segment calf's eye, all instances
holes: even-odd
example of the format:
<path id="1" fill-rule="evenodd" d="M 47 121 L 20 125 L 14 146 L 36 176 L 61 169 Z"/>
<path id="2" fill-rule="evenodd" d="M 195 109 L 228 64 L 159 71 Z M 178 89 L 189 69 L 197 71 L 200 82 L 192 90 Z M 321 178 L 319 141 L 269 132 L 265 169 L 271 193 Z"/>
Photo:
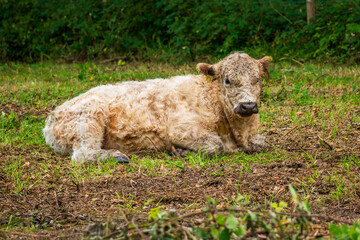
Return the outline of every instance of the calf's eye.
<path id="1" fill-rule="evenodd" d="M 227 86 L 231 84 L 231 83 L 227 77 L 226 77 L 224 81 L 225 85 L 227 85 Z"/>

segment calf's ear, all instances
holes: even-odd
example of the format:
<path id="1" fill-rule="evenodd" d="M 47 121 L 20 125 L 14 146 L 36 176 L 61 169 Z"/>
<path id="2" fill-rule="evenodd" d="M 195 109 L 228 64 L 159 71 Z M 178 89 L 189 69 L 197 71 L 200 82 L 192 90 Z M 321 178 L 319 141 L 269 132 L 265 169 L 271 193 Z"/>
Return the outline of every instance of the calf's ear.
<path id="1" fill-rule="evenodd" d="M 263 57 L 263 58 L 259 60 L 261 64 L 262 64 L 265 71 L 266 71 L 269 66 L 270 62 L 272 58 L 268 56 L 267 56 Z"/>
<path id="2" fill-rule="evenodd" d="M 270 79 L 270 77 L 269 73 L 267 69 L 269 66 L 270 62 L 272 59 L 271 57 L 267 56 L 259 60 L 263 67 L 263 70 L 262 77 L 268 77 L 266 78 Z"/>
<path id="3" fill-rule="evenodd" d="M 211 76 L 214 76 L 215 74 L 215 72 L 213 66 L 209 64 L 205 63 L 199 63 L 198 65 L 197 63 L 197 68 L 198 72 L 204 75 L 209 76 L 207 75 Z"/>

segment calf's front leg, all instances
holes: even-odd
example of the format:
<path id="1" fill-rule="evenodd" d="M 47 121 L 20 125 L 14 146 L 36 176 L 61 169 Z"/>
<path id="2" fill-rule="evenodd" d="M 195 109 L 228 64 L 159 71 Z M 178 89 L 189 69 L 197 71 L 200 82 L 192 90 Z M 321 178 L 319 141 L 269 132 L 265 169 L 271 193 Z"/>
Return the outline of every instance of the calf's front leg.
<path id="1" fill-rule="evenodd" d="M 248 139 L 248 145 L 246 149 L 245 150 L 250 152 L 254 152 L 259 151 L 265 147 L 266 145 L 265 140 L 265 136 L 258 134 L 257 134 Z"/>

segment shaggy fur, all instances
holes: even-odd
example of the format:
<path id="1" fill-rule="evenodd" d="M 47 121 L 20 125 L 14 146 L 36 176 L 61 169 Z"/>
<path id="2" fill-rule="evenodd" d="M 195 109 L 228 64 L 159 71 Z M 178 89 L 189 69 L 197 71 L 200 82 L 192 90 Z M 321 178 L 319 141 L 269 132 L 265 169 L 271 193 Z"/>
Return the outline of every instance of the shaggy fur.
<path id="1" fill-rule="evenodd" d="M 114 85 L 98 86 L 56 108 L 49 116 L 43 132 L 47 143 L 56 151 L 62 153 L 70 153 L 72 161 L 94 161 L 111 157 L 126 157 L 125 153 L 145 149 L 156 149 L 162 151 L 171 151 L 171 146 L 197 151 L 201 145 L 201 151 L 209 153 L 218 152 L 255 151 L 264 146 L 264 137 L 257 133 L 259 122 L 259 114 L 254 114 L 246 118 L 235 114 L 234 110 L 239 102 L 255 102 L 259 104 L 262 85 L 262 78 L 269 63 L 269 57 L 257 60 L 244 53 L 234 53 L 214 65 L 199 63 L 197 67 L 201 75 L 176 76 L 169 79 L 155 79 L 142 82 L 129 81 Z"/>

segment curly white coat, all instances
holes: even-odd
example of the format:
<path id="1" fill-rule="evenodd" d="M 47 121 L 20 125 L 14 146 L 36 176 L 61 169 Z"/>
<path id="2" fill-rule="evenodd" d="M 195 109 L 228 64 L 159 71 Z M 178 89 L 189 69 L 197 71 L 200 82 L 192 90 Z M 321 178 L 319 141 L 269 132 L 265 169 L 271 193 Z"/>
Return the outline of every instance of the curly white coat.
<path id="1" fill-rule="evenodd" d="M 243 150 L 256 150 L 264 146 L 264 137 L 257 134 L 259 119 L 258 113 L 247 117 L 242 117 L 232 111 L 238 102 L 260 102 L 261 83 L 257 82 L 265 72 L 269 61 L 268 57 L 256 60 L 243 53 L 235 53 L 214 65 L 199 63 L 198 69 L 202 75 L 196 75 L 178 76 L 167 79 L 155 79 L 142 82 L 131 81 L 112 85 L 98 86 L 79 96 L 66 102 L 54 110 L 49 116 L 43 132 L 47 143 L 56 151 L 62 153 L 70 153 L 73 161 L 93 161 L 112 157 L 126 157 L 125 153 L 146 149 L 154 149 L 162 151 L 171 151 L 172 146 L 195 151 L 199 149 L 210 154 L 214 152 L 233 152 Z M 225 77 L 230 78 L 232 83 L 231 87 L 225 86 L 223 81 Z M 206 81 L 211 76 L 212 82 Z"/>

